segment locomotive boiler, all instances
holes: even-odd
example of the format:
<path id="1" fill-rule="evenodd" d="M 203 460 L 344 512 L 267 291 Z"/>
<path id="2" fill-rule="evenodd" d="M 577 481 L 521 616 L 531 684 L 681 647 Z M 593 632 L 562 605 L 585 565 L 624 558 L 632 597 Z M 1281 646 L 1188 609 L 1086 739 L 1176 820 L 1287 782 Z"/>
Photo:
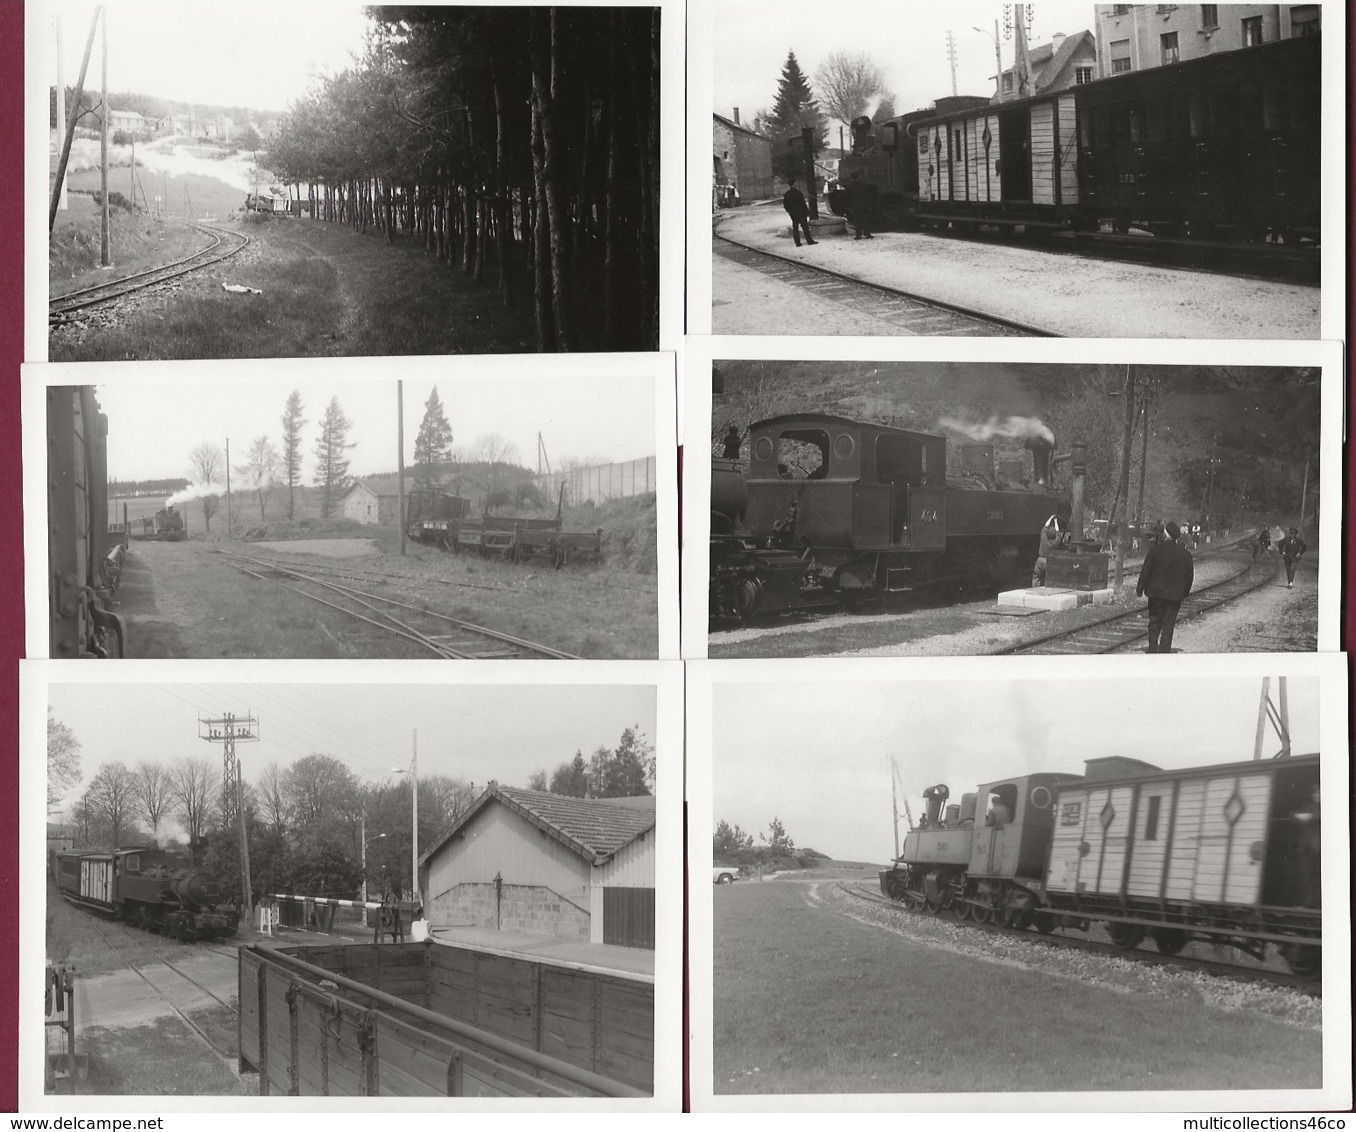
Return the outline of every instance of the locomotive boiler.
<path id="1" fill-rule="evenodd" d="M 55 871 L 58 890 L 70 902 L 112 915 L 119 920 L 153 931 L 162 931 L 186 943 L 201 939 L 221 939 L 236 933 L 239 911 L 224 900 L 217 878 L 182 855 L 151 847 L 127 847 L 108 852 L 67 851 L 56 854 Z"/>
<path id="2" fill-rule="evenodd" d="M 946 437 L 826 414 L 797 413 L 760 420 L 750 427 L 750 458 L 740 497 L 732 484 L 738 467 L 713 463 L 712 616 L 782 611 L 833 602 L 851 606 L 864 599 L 896 594 L 1027 584 L 1038 554 L 1040 529 L 1053 514 L 1067 526 L 1072 509 L 1069 497 L 1051 487 L 1053 440 L 1037 431 L 1026 438 L 1021 459 L 998 459 L 993 443 L 950 444 Z"/>
<path id="3" fill-rule="evenodd" d="M 1098 923 L 1117 947 L 1132 949 L 1148 937 L 1163 954 L 1174 955 L 1194 939 L 1229 946 L 1261 959 L 1272 949 L 1302 978 L 1320 974 L 1322 932 L 1319 852 L 1319 755 L 1310 755 L 1166 771 L 1134 758 L 1111 756 L 1086 760 L 1084 774 L 1039 773 L 985 783 L 952 805 L 944 783 L 925 789 L 926 814 L 908 834 L 893 867 L 879 875 L 882 892 L 907 905 L 933 913 L 1048 932 L 1059 926 L 1084 931 Z"/>

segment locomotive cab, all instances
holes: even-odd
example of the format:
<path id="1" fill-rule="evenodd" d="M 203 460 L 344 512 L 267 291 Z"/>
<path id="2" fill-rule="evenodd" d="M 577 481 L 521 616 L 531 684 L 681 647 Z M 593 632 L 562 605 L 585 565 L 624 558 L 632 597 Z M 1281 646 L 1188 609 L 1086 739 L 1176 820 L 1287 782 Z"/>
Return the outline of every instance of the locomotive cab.
<path id="1" fill-rule="evenodd" d="M 1054 825 L 1055 788 L 1058 784 L 1078 780 L 1080 776 L 1055 773 L 1038 773 L 979 786 L 979 798 L 984 811 L 982 819 L 977 817 L 969 871 L 971 876 L 1025 880 L 1039 885 L 1045 868 L 1047 847 Z"/>

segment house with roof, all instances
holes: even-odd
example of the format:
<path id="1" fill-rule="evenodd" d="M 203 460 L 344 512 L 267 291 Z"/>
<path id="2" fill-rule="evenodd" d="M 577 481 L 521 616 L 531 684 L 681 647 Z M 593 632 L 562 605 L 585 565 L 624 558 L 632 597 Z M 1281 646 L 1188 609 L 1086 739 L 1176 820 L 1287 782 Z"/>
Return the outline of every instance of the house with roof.
<path id="1" fill-rule="evenodd" d="M 456 926 L 560 937 L 573 940 L 653 949 L 655 932 L 656 818 L 654 797 L 590 799 L 501 786 L 494 782 L 421 858 L 421 892 L 431 929 Z"/>
<path id="2" fill-rule="evenodd" d="M 109 127 L 111 131 L 122 131 L 127 133 L 139 135 L 150 131 L 148 121 L 141 113 L 131 110 L 120 110 L 109 108 Z"/>
<path id="3" fill-rule="evenodd" d="M 342 517 L 359 523 L 385 525 L 399 525 L 399 476 L 395 474 L 384 474 L 365 477 L 354 481 L 339 499 L 339 513 Z M 415 478 L 412 473 L 405 476 L 405 493 L 407 500 L 414 490 Z"/>
<path id="4" fill-rule="evenodd" d="M 1092 32 L 1084 30 L 1071 35 L 1056 32 L 1051 42 L 1031 47 L 1028 52 L 1031 69 L 1030 95 L 1062 90 L 1092 82 L 1097 78 L 1097 42 Z M 1001 97 L 1006 100 L 1018 97 L 1018 80 L 1013 67 L 1003 70 L 1000 83 Z"/>
<path id="5" fill-rule="evenodd" d="M 740 200 L 747 202 L 773 197 L 774 193 L 772 162 L 772 141 L 742 125 L 737 107 L 732 119 L 713 113 L 713 201 L 717 206 L 733 199 L 733 191 L 737 188 Z"/>

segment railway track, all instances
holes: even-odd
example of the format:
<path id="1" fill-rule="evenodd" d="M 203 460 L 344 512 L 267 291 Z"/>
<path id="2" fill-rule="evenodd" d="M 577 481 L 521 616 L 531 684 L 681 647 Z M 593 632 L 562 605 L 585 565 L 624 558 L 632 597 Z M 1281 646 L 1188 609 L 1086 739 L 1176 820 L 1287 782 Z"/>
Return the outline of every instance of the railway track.
<path id="1" fill-rule="evenodd" d="M 133 941 L 141 950 L 150 954 L 154 960 L 152 964 L 138 966 L 132 955 L 115 943 L 103 927 L 95 926 L 95 932 L 121 963 L 144 983 L 155 997 L 164 1002 L 194 1035 L 215 1055 L 219 1057 L 233 1076 L 239 1077 L 236 1065 L 236 1053 L 218 1045 L 200 1025 L 193 1020 L 172 993 L 172 986 L 187 985 L 227 1010 L 234 1017 L 238 1017 L 238 1006 L 219 995 L 184 970 L 147 941 L 138 936 Z M 155 966 L 163 967 L 176 977 L 177 983 L 168 984 L 151 977 L 150 973 Z M 229 954 L 217 948 L 206 949 L 218 954 Z M 202 953 L 199 948 L 192 953 Z"/>
<path id="2" fill-rule="evenodd" d="M 574 654 L 446 615 L 440 612 L 342 584 L 325 575 L 324 568 L 314 569 L 222 550 L 214 551 L 238 571 L 261 581 L 269 581 L 314 602 L 347 615 L 386 634 L 405 640 L 440 658 L 453 659 L 582 659 Z"/>
<path id="3" fill-rule="evenodd" d="M 212 242 L 206 247 L 178 260 L 128 276 L 53 297 L 49 301 L 49 325 L 61 325 L 73 312 L 114 300 L 157 285 L 223 261 L 238 253 L 251 242 L 250 237 L 226 228 L 195 222 L 189 226 L 208 235 Z"/>
<path id="4" fill-rule="evenodd" d="M 737 264 L 771 276 L 782 282 L 894 325 L 911 334 L 931 336 L 973 336 L 1062 337 L 1054 332 L 879 284 L 866 282 L 841 273 L 749 246 L 717 233 L 713 235 L 713 252 Z"/>
<path id="5" fill-rule="evenodd" d="M 1148 613 L 1145 607 L 1122 613 L 1112 614 L 1093 623 L 1054 632 L 997 650 L 991 655 L 1092 655 L 1110 653 L 1148 637 Z M 1239 573 L 1192 592 L 1183 600 L 1177 624 L 1228 603 L 1256 590 L 1274 580 L 1279 570 L 1279 561 L 1266 560 L 1246 563 Z"/>
<path id="6" fill-rule="evenodd" d="M 1145 948 L 1121 949 L 1112 944 L 1071 935 L 1065 935 L 1057 928 L 1047 935 L 1031 930 L 965 920 L 966 925 L 976 931 L 1022 939 L 1034 947 L 1046 947 L 1108 956 L 1146 965 L 1186 970 L 1247 983 L 1260 983 L 1292 989 L 1314 997 L 1321 997 L 1321 982 L 1295 975 L 1291 972 L 1178 955 L 1170 956 Z M 839 883 L 838 889 L 855 899 L 892 909 L 896 914 L 955 919 L 950 912 L 932 913 L 912 910 L 883 895 L 857 885 Z"/>

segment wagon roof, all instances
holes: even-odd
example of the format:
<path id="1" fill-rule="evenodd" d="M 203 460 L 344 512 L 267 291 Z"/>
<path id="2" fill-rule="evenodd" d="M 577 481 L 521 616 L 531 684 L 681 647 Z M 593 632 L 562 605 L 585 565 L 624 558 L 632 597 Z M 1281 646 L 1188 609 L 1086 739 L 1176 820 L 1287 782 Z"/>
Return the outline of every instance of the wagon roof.
<path id="1" fill-rule="evenodd" d="M 771 426 L 775 426 L 793 422 L 817 423 L 826 425 L 833 424 L 854 428 L 874 429 L 878 431 L 903 435 L 924 436 L 934 437 L 940 434 L 902 428 L 878 422 L 856 420 L 839 415 L 813 412 L 784 413 L 754 422 L 750 427 L 751 430 Z"/>
<path id="2" fill-rule="evenodd" d="M 1059 786 L 1082 787 L 1099 789 L 1108 785 L 1119 785 L 1143 782 L 1158 782 L 1179 779 L 1224 777 L 1261 771 L 1278 771 L 1294 765 L 1316 765 L 1319 760 L 1319 752 L 1285 757 L 1203 765 L 1186 768 L 1166 769 L 1147 769 L 1139 773 L 1090 778 L 1079 776 L 1077 781 Z"/>
<path id="3" fill-rule="evenodd" d="M 445 832 L 420 859 L 426 861 L 491 803 L 499 802 L 594 864 L 603 864 L 618 851 L 654 828 L 656 819 L 653 797 L 606 799 L 585 799 L 537 791 L 504 787 L 492 782 L 466 813 Z"/>

